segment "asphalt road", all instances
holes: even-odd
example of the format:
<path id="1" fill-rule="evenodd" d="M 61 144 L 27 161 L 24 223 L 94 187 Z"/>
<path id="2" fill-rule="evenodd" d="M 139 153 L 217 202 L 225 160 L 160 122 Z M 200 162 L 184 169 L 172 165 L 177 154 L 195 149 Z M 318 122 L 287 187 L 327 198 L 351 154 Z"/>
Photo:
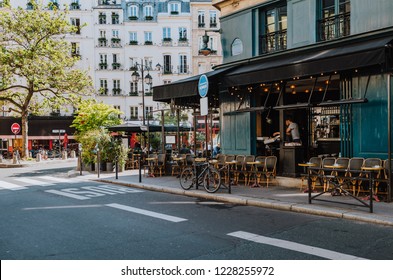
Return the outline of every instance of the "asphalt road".
<path id="1" fill-rule="evenodd" d="M 9 259 L 38 259 L 43 260 L 56 259 L 69 260 L 90 259 L 94 260 L 107 259 L 171 260 L 175 259 L 186 260 L 194 259 L 205 260 L 216 259 L 307 260 L 330 259 L 393 259 L 393 228 L 375 225 L 274 210 L 208 201 L 187 197 L 116 186 L 66 176 L 70 166 L 48 166 L 38 168 L 0 170 L 0 258 L 4 260 Z"/>

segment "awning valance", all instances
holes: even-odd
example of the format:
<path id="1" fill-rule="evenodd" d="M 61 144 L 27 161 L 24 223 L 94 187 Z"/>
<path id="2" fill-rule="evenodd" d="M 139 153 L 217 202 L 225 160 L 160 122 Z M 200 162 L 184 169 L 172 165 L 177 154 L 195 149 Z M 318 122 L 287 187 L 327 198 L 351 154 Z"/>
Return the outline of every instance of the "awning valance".
<path id="1" fill-rule="evenodd" d="M 391 46 L 393 35 L 391 32 L 389 35 L 373 39 L 365 38 L 337 43 L 326 46 L 319 45 L 312 48 L 304 48 L 296 50 L 288 50 L 283 52 L 248 60 L 246 63 L 225 73 L 222 82 L 227 87 L 253 84 L 265 82 L 291 79 L 297 77 L 309 76 L 321 73 L 325 73 L 376 66 L 380 69 L 385 69 L 392 51 Z"/>
<path id="2" fill-rule="evenodd" d="M 194 76 L 180 80 L 169 84 L 153 87 L 153 100 L 155 101 L 168 102 L 172 99 L 180 98 L 195 97 L 199 97 L 198 90 L 198 85 L 199 79 L 202 74 Z M 226 67 L 224 68 L 204 73 L 208 77 L 209 83 L 209 91 L 208 96 L 211 91 L 216 91 L 218 87 L 217 84 L 220 78 L 225 73 L 234 67 Z"/>

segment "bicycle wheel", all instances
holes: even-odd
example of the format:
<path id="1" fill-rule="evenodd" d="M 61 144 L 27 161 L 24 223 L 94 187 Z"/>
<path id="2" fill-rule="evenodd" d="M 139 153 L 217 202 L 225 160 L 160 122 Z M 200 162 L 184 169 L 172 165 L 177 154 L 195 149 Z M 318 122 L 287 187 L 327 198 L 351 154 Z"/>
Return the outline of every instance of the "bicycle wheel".
<path id="1" fill-rule="evenodd" d="M 180 177 L 180 183 L 181 187 L 185 190 L 189 190 L 192 186 L 193 188 L 195 178 L 194 173 L 192 168 L 186 168 L 181 172 Z"/>
<path id="2" fill-rule="evenodd" d="M 206 172 L 205 176 L 204 177 L 204 187 L 207 192 L 212 193 L 216 192 L 220 187 L 221 183 L 221 177 L 219 172 L 215 169 L 211 169 L 209 168 Z"/>

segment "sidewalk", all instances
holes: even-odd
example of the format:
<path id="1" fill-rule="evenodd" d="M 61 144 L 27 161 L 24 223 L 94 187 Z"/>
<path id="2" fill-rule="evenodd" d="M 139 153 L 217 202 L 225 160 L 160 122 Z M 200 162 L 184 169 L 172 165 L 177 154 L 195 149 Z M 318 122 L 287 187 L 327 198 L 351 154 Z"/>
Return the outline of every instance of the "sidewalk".
<path id="1" fill-rule="evenodd" d="M 312 205 L 308 203 L 308 194 L 300 191 L 300 179 L 278 177 L 276 182 L 269 184 L 269 188 L 264 187 L 260 188 L 252 188 L 242 185 L 236 186 L 232 186 L 232 193 L 228 194 L 228 189 L 223 188 L 213 194 L 207 193 L 201 185 L 198 190 L 194 188 L 186 191 L 181 188 L 178 178 L 171 176 L 155 177 L 144 177 L 142 174 L 142 182 L 139 184 L 139 175 L 138 170 L 128 170 L 118 174 L 118 179 L 115 178 L 115 174 L 102 173 L 98 179 L 96 175 L 90 174 L 89 176 L 92 180 L 139 188 L 143 189 L 193 197 L 223 202 L 282 210 L 352 220 L 389 226 L 393 226 L 393 203 L 379 202 L 374 202 L 374 213 L 369 213 L 369 208 L 358 206 L 319 201 L 312 201 Z M 347 196 L 332 196 L 329 194 L 324 194 L 321 198 L 332 201 L 336 201 L 351 203 L 361 205 L 354 199 Z"/>

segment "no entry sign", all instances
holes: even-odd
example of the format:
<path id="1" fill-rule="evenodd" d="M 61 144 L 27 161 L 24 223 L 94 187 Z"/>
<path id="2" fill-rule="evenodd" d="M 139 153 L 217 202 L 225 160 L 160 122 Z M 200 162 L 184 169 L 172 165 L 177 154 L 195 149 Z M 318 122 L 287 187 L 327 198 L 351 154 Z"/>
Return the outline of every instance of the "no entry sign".
<path id="1" fill-rule="evenodd" d="M 19 133 L 20 131 L 20 125 L 18 123 L 14 123 L 11 125 L 11 129 L 12 133 L 16 134 L 15 135 Z"/>

